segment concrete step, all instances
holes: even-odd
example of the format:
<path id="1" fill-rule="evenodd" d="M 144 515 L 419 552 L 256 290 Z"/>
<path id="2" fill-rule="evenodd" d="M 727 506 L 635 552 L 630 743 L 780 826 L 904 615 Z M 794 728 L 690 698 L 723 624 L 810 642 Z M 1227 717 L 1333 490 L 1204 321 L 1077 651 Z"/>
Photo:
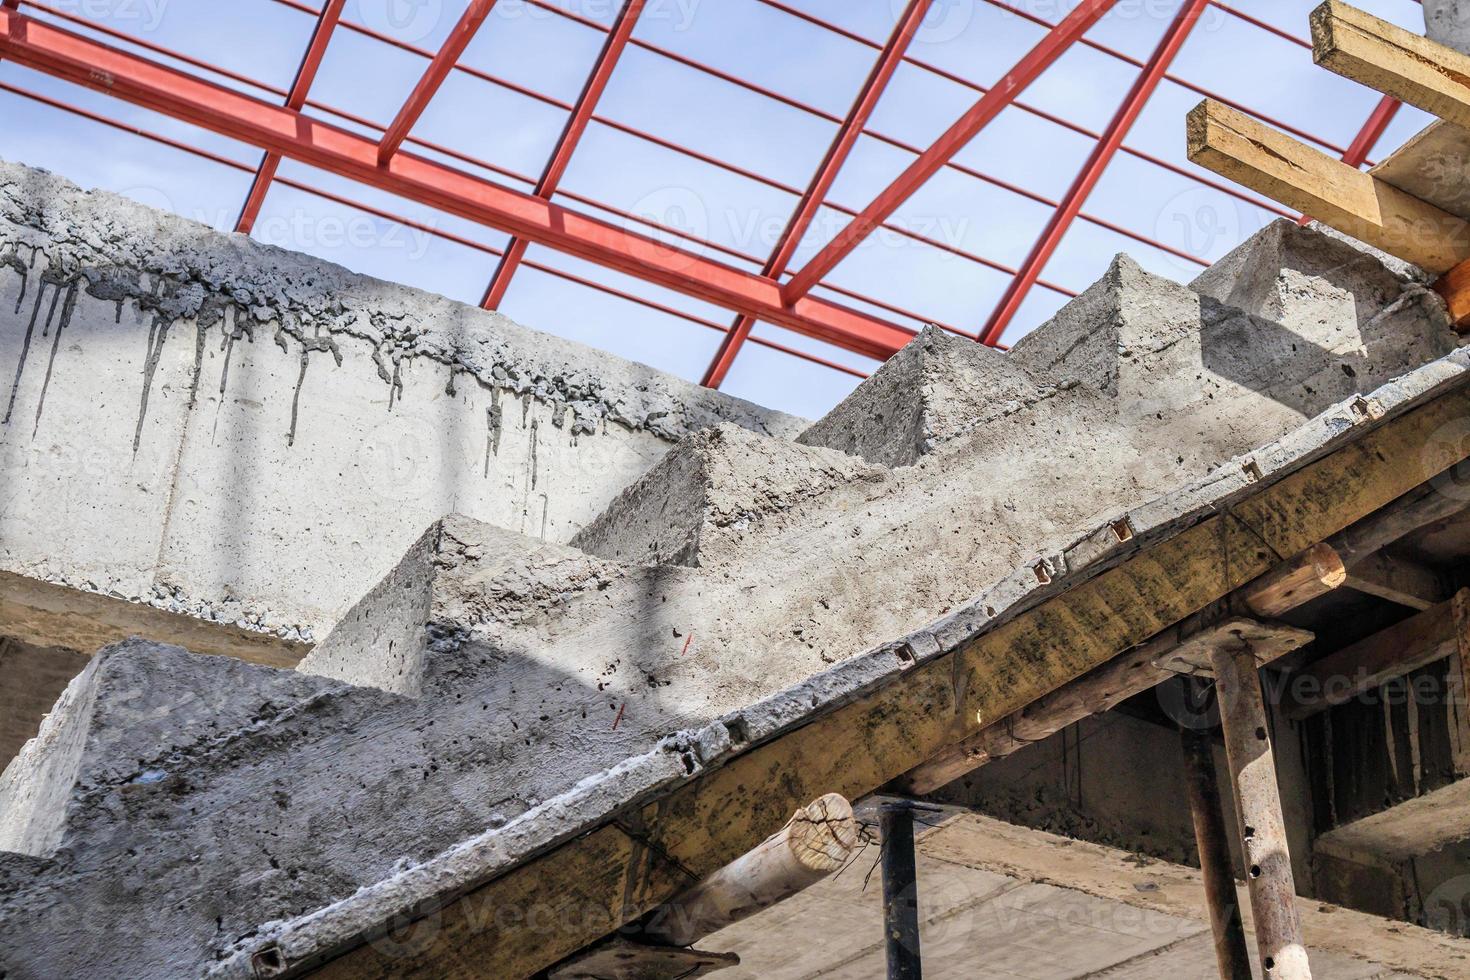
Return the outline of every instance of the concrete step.
<path id="1" fill-rule="evenodd" d="M 841 403 L 797 438 L 803 444 L 837 449 L 887 467 L 911 465 L 945 441 L 969 431 L 1002 406 L 1030 404 L 1046 396 L 1046 386 L 1031 377 L 1025 367 L 1001 352 L 932 326 L 924 329 L 910 344 L 883 365 Z"/>
<path id="2" fill-rule="evenodd" d="M 261 725 L 305 701 L 342 685 L 299 674 L 252 665 L 231 658 L 194 655 L 178 647 L 131 639 L 102 649 L 68 685 L 33 739 L 29 740 L 0 776 L 0 850 L 46 857 L 67 842 L 69 821 L 82 815 L 78 801 L 92 790 L 109 785 L 147 785 L 176 775 L 170 760 L 210 742 Z"/>
<path id="3" fill-rule="evenodd" d="M 781 533 L 783 515 L 853 485 L 880 484 L 886 471 L 842 452 L 759 435 L 735 426 L 722 425 L 686 438 L 651 470 L 619 495 L 606 510 L 571 541 L 572 545 L 593 554 L 629 563 L 679 565 L 693 567 L 716 565 L 733 558 L 751 539 Z"/>

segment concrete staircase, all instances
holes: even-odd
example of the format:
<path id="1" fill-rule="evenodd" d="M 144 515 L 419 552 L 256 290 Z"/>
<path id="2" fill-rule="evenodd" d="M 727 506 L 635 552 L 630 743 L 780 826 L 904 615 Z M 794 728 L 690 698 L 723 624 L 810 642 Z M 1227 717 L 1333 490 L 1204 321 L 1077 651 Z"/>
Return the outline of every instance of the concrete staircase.
<path id="1" fill-rule="evenodd" d="M 41 730 L 0 778 L 0 882 L 0 965 L 8 977 L 201 974 L 271 921 L 304 915 L 519 816 L 660 743 L 685 752 L 679 734 L 790 687 L 855 654 L 941 617 L 1019 567 L 1046 582 L 1065 571 L 1061 548 L 1089 529 L 1283 435 L 1319 411 L 1457 347 L 1442 310 L 1419 278 L 1345 242 L 1285 223 L 1273 224 L 1187 288 L 1151 275 L 1121 256 L 1100 281 L 1005 355 L 930 329 L 795 441 L 726 423 L 690 432 L 564 545 L 456 515 L 437 520 L 294 671 L 264 668 L 138 640 L 108 648 L 71 684 Z M 97 938 L 128 932 L 127 950 Z"/>

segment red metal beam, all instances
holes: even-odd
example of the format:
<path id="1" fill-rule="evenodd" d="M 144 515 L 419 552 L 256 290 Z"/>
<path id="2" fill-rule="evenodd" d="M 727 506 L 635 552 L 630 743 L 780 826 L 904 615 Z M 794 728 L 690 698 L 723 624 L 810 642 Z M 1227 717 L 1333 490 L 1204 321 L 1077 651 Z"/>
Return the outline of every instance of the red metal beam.
<path id="1" fill-rule="evenodd" d="M 724 160 L 602 115 L 594 114 L 591 120 L 614 130 L 695 160 L 790 194 L 799 199 L 803 191 Z M 842 123 L 841 117 L 635 37 L 628 46 L 642 48 L 677 63 L 837 125 Z M 454 68 L 477 79 L 569 113 L 575 109 L 573 105 L 472 66 L 459 64 Z M 1253 198 L 1230 184 L 1211 181 L 1166 161 L 1133 151 L 1125 145 L 1123 149 L 1192 180 L 1236 196 L 1258 207 L 1277 211 L 1286 217 L 1295 217 L 1263 199 Z M 970 167 L 949 160 L 945 167 L 1013 193 L 1022 195 L 1054 208 L 1057 202 Z M 342 28 L 431 60 L 433 52 L 344 19 Z M 1169 246 L 1155 239 L 1083 212 L 1080 218 L 1157 248 L 1169 250 Z M 1015 106 L 1094 140 L 1100 138 L 1100 134 L 1016 100 Z M 611 29 L 581 15 L 547 5 L 532 4 L 606 35 Z M 863 134 L 918 157 L 923 149 L 868 128 Z M 951 253 L 1012 275 L 1015 270 L 951 247 Z M 942 244 L 891 225 L 882 226 L 896 233 L 944 249 Z M 314 9 L 296 0 L 273 0 L 279 4 L 304 13 L 315 13 Z M 986 89 L 951 74 L 942 76 L 983 95 Z M 1041 279 L 1038 285 L 1070 297 L 1076 294 Z M 851 217 L 858 212 L 828 200 L 827 207 Z M 341 111 L 309 101 L 308 105 L 347 118 Z M 936 74 L 942 71 L 909 58 L 903 59 Z M 405 142 L 427 145 L 424 141 L 409 137 Z M 877 51 L 883 44 L 864 40 Z M 564 197 L 574 200 L 576 196 L 562 191 Z M 526 182 L 535 185 L 535 178 Z M 1185 253 L 1182 258 L 1193 259 Z"/>
<path id="2" fill-rule="evenodd" d="M 782 288 L 782 300 L 788 303 L 800 300 L 937 172 L 943 168 L 948 161 L 1018 97 L 1020 93 L 1059 58 L 1115 4 L 1117 0 L 1084 0 L 937 140 Z"/>
<path id="3" fill-rule="evenodd" d="M 887 359 L 914 336 L 910 330 L 826 300 L 805 298 L 794 304 L 783 303 L 777 283 L 415 155 L 401 152 L 379 166 L 378 144 L 351 132 L 56 27 L 0 8 L 0 54 L 27 66 L 313 166 L 718 305 L 878 359 Z"/>
<path id="4" fill-rule="evenodd" d="M 555 192 L 590 121 L 620 57 L 628 44 L 645 4 L 645 0 L 626 0 L 608 36 L 552 154 L 533 192 L 536 197 L 549 200 Z M 516 236 L 510 240 L 480 304 L 485 310 L 498 308 L 518 267 L 524 258 L 527 246 L 526 239 Z"/>
<path id="5" fill-rule="evenodd" d="M 887 44 L 882 50 L 805 193 L 800 200 L 763 271 L 763 275 L 776 279 L 780 278 L 827 196 L 839 172 L 866 126 L 882 95 L 929 10 L 933 0 L 910 0 Z M 705 386 L 719 388 L 756 321 L 751 316 L 741 315 L 725 335 L 702 380 Z"/>
<path id="6" fill-rule="evenodd" d="M 1168 68 L 1196 25 L 1209 0 L 1186 0 L 1160 42 L 1070 189 L 1018 273 L 1013 279 L 980 336 L 981 342 L 994 345 L 1000 338 L 1121 145 L 1129 130 L 1165 75 Z"/>
<path id="7" fill-rule="evenodd" d="M 1390 96 L 1384 96 L 1377 105 L 1343 156 L 1343 161 L 1354 167 L 1359 167 L 1367 161 L 1374 148 L 1396 116 L 1402 105 L 1400 101 Z"/>
<path id="8" fill-rule="evenodd" d="M 426 69 L 381 140 L 378 152 L 378 163 L 383 166 L 397 153 L 402 143 L 418 120 L 494 6 L 497 0 L 471 0 L 470 4 Z"/>
<path id="9" fill-rule="evenodd" d="M 252 172 L 250 165 L 182 142 L 143 128 L 136 127 L 48 96 L 0 81 L 1 90 L 136 136 L 241 172 Z M 495 256 L 502 255 L 502 250 L 439 228 L 341 196 L 290 178 L 280 177 L 278 183 L 341 205 Z M 709 319 L 545 265 L 527 260 L 524 266 L 535 270 L 715 331 L 723 332 L 726 328 Z M 753 342 L 806 361 L 863 378 L 866 374 L 850 367 L 762 338 L 754 338 Z"/>
<path id="10" fill-rule="evenodd" d="M 332 35 L 340 19 L 345 0 L 329 0 L 322 9 L 311 39 L 297 72 L 285 104 L 293 110 L 300 110 L 304 105 Z M 251 232 L 280 163 L 280 154 L 266 152 L 256 170 L 248 193 L 235 227 L 236 232 L 247 234 Z"/>

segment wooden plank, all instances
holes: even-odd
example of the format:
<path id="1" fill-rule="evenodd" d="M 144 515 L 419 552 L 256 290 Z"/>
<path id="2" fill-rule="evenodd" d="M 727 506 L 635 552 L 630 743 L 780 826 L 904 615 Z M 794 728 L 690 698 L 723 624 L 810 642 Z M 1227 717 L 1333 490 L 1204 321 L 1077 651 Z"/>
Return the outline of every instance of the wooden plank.
<path id="1" fill-rule="evenodd" d="M 1462 172 L 1470 161 L 1470 132 L 1458 126 L 1437 119 L 1369 171 L 1373 176 L 1410 195 L 1425 201 L 1463 219 L 1470 220 L 1470 181 L 1462 180 Z"/>
<path id="2" fill-rule="evenodd" d="M 402 980 L 438 980 L 444 978 L 506 978 L 531 976 L 646 912 L 692 883 L 690 878 L 636 842 L 618 826 L 607 825 L 527 863 L 475 891 L 371 941 L 324 965 L 312 975 L 333 980 L 364 980 L 369 977 Z"/>
<path id="3" fill-rule="evenodd" d="M 1288 718 L 1300 720 L 1350 700 L 1391 680 L 1458 652 L 1455 609 L 1458 603 L 1463 608 L 1467 592 L 1463 589 L 1456 597 L 1360 640 L 1298 671 L 1287 688 L 1282 708 Z"/>
<path id="4" fill-rule="evenodd" d="M 1163 861 L 1153 861 L 1141 866 L 1137 854 L 1023 827 L 973 813 L 963 813 L 926 836 L 919 847 L 927 858 L 1026 880 L 1050 882 L 1133 909 L 1162 913 L 1200 922 L 1208 921 L 1200 871 Z M 1470 940 L 1403 922 L 1304 898 L 1297 901 L 1308 948 L 1376 963 L 1382 972 L 1376 977 L 1465 977 L 1470 974 Z M 1237 903 L 1250 929 L 1254 925 L 1244 883 L 1239 886 Z M 1113 972 L 1112 977 L 1171 975 L 1149 971 L 1146 962 L 1136 971 Z M 978 957 L 985 952 L 972 946 L 963 948 Z M 1178 980 L 1201 980 L 1198 972 Z M 1320 979 L 1340 980 L 1341 974 Z"/>
<path id="5" fill-rule="evenodd" d="M 1467 222 L 1271 128 L 1250 117 L 1211 99 L 1194 108 L 1187 118 L 1188 159 L 1366 243 L 1439 275 L 1470 258 L 1470 226 Z"/>
<path id="6" fill-rule="evenodd" d="M 866 795 L 992 720 L 1016 711 L 1255 578 L 1277 561 L 1358 521 L 1460 460 L 1424 450 L 1434 433 L 1470 412 L 1470 394 L 1459 388 L 1380 427 L 1199 523 L 1128 558 L 1125 562 L 1044 602 L 953 652 L 919 666 L 683 784 L 641 809 L 640 835 L 650 847 L 611 846 L 604 835 L 622 833 L 609 825 L 512 869 L 452 904 L 442 912 L 446 922 L 457 922 L 462 904 L 477 912 L 565 896 L 598 912 L 545 936 L 518 919 L 478 929 L 445 928 L 411 960 L 412 971 L 364 946 L 348 951 L 333 964 L 334 976 L 368 979 L 410 976 L 510 978 L 532 974 L 617 928 L 619 913 L 628 921 L 740 855 L 771 833 L 796 806 L 830 791 L 852 798 Z M 681 879 L 672 869 L 681 864 L 690 875 Z"/>
<path id="7" fill-rule="evenodd" d="M 1434 290 L 1444 300 L 1448 314 L 1456 331 L 1462 335 L 1470 331 L 1470 261 L 1461 263 L 1442 275 L 1433 285 Z"/>
<path id="8" fill-rule="evenodd" d="M 1447 470 L 1439 479 L 1422 484 L 1362 521 L 1333 536 L 1328 542 L 1349 568 L 1359 564 L 1381 550 L 1432 525 L 1458 517 L 1470 506 L 1470 500 L 1460 494 L 1443 492 L 1446 487 L 1453 488 L 1470 484 L 1470 464 L 1460 463 Z"/>
<path id="9" fill-rule="evenodd" d="M 1246 638 L 1262 663 L 1276 659 L 1314 639 L 1312 633 L 1282 624 L 1262 623 L 1237 616 L 1200 624 L 1191 616 L 1159 636 L 958 743 L 952 745 L 895 781 L 894 788 L 907 795 L 925 795 L 981 766 L 1049 736 L 1078 721 L 1104 711 L 1177 675 L 1180 671 L 1209 673 L 1211 649 L 1221 645 L 1237 646 Z"/>
<path id="10" fill-rule="evenodd" d="M 1310 14 L 1314 61 L 1320 66 L 1396 98 L 1461 127 L 1470 127 L 1470 57 L 1436 42 L 1336 0 L 1328 0 Z"/>
<path id="11" fill-rule="evenodd" d="M 1348 588 L 1422 611 L 1427 609 L 1449 597 L 1440 576 L 1434 570 L 1410 560 L 1378 553 L 1347 569 L 1344 585 Z"/>

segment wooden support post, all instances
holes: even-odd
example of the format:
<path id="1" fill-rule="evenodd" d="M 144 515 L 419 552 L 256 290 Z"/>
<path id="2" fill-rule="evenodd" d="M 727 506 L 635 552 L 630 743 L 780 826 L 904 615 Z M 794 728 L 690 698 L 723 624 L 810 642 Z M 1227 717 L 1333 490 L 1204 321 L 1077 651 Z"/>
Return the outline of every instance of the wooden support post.
<path id="1" fill-rule="evenodd" d="M 849 801 L 837 794 L 828 794 L 797 811 L 786 825 L 763 843 L 656 910 L 641 929 L 640 938 L 667 946 L 686 946 L 715 931 L 742 920 L 801 891 L 843 866 L 858 844 L 858 829 Z"/>
<path id="2" fill-rule="evenodd" d="M 1266 980 L 1310 980 L 1311 975 L 1297 910 L 1294 881 L 1256 656 L 1246 643 L 1234 649 L 1218 647 L 1213 656 L 1217 692 L 1228 762 L 1234 782 L 1236 806 L 1260 960 Z"/>
<path id="3" fill-rule="evenodd" d="M 881 853 L 885 940 L 888 980 L 922 980 L 918 908 L 916 860 L 913 825 L 914 805 L 907 801 L 890 801 L 882 804 L 880 811 Z"/>
<path id="4" fill-rule="evenodd" d="M 1186 726 L 1180 729 L 1187 789 L 1221 980 L 1253 980 L 1235 880 L 1232 872 L 1225 817 L 1217 780 L 1211 738 L 1203 732 Z M 1199 690 L 1200 680 L 1180 677 L 1176 683 Z"/>
<path id="5" fill-rule="evenodd" d="M 1462 335 L 1470 331 L 1470 259 L 1457 265 L 1441 276 L 1434 284 L 1433 288 L 1445 302 L 1448 314 L 1456 331 Z"/>

